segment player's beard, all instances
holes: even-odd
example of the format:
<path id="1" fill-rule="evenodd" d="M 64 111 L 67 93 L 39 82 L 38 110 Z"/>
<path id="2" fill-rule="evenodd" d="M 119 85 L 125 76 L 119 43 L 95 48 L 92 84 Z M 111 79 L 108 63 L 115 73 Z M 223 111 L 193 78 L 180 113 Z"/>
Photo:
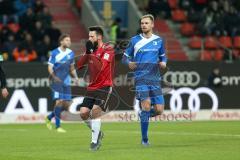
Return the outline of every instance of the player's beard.
<path id="1" fill-rule="evenodd" d="M 70 45 L 65 44 L 61 47 L 65 48 L 63 49 L 70 48 Z"/>
<path id="2" fill-rule="evenodd" d="M 151 31 L 151 29 L 147 29 L 143 30 L 142 28 L 142 33 L 146 35 L 150 33 Z"/>
<path id="3" fill-rule="evenodd" d="M 98 47 L 98 43 L 99 42 L 95 41 L 93 43 L 94 50 L 96 50 Z"/>

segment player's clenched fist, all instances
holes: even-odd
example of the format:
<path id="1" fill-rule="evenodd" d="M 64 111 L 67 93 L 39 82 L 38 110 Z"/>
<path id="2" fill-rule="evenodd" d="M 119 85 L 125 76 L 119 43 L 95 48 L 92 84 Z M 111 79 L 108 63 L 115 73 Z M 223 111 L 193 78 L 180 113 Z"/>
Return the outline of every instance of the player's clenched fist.
<path id="1" fill-rule="evenodd" d="M 96 48 L 96 43 L 95 45 L 92 41 L 88 40 L 85 45 L 86 49 L 86 54 L 90 54 L 93 53 Z"/>

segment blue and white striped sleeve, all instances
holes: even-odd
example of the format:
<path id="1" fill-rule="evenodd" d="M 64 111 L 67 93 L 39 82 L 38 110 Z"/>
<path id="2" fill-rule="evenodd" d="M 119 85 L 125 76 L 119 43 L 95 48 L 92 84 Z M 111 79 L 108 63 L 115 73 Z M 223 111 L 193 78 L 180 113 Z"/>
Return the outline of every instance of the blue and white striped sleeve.
<path id="1" fill-rule="evenodd" d="M 164 43 L 163 40 L 161 43 L 161 47 L 159 49 L 159 62 L 165 62 L 166 64 L 167 60 L 167 59 L 165 51 Z"/>
<path id="2" fill-rule="evenodd" d="M 71 55 L 70 64 L 75 64 L 75 59 L 74 59 L 75 57 L 75 53 L 72 51 Z"/>
<path id="3" fill-rule="evenodd" d="M 48 62 L 49 65 L 53 66 L 55 63 L 55 55 L 51 50 L 50 56 Z"/>

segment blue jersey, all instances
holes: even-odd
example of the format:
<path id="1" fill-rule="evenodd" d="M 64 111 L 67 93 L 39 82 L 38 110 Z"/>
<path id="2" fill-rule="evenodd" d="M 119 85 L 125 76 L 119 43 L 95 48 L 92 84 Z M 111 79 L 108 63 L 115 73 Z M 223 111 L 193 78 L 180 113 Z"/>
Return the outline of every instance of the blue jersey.
<path id="1" fill-rule="evenodd" d="M 52 51 L 51 50 L 51 54 L 49 58 L 48 64 L 53 66 L 53 68 L 55 75 L 61 79 L 63 81 L 64 85 L 70 85 L 71 81 L 70 74 L 70 67 L 73 63 L 74 65 L 74 52 L 70 49 L 67 48 L 65 51 L 63 51 L 59 48 L 57 48 Z"/>
<path id="2" fill-rule="evenodd" d="M 160 78 L 159 62 L 167 62 L 167 57 L 166 59 L 164 44 L 162 38 L 158 36 L 153 34 L 150 38 L 146 38 L 144 37 L 140 34 L 141 35 L 137 35 L 132 38 L 129 44 L 129 46 L 125 51 L 124 55 L 123 62 L 127 64 L 131 61 L 131 62 L 135 62 L 137 63 L 137 67 L 134 73 L 136 86 L 140 83 L 146 83 L 146 81 L 150 83 L 151 83 L 155 82 L 159 84 Z"/>

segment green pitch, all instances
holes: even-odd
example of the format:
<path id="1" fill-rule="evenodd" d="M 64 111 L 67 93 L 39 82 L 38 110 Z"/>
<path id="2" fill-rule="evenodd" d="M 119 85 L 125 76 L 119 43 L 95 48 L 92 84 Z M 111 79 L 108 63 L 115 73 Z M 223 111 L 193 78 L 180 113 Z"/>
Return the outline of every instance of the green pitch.
<path id="1" fill-rule="evenodd" d="M 63 128 L 67 129 L 67 133 L 63 134 L 47 130 L 44 124 L 20 125 L 0 125 L 0 160 L 240 160 L 240 121 L 218 122 L 207 122 L 151 122 L 149 135 L 151 146 L 147 148 L 141 147 L 140 142 L 139 123 L 105 123 L 102 125 L 105 136 L 103 140 L 103 144 L 99 151 L 95 152 L 89 151 L 90 137 L 90 131 L 83 123 L 67 124 L 63 124 Z"/>

